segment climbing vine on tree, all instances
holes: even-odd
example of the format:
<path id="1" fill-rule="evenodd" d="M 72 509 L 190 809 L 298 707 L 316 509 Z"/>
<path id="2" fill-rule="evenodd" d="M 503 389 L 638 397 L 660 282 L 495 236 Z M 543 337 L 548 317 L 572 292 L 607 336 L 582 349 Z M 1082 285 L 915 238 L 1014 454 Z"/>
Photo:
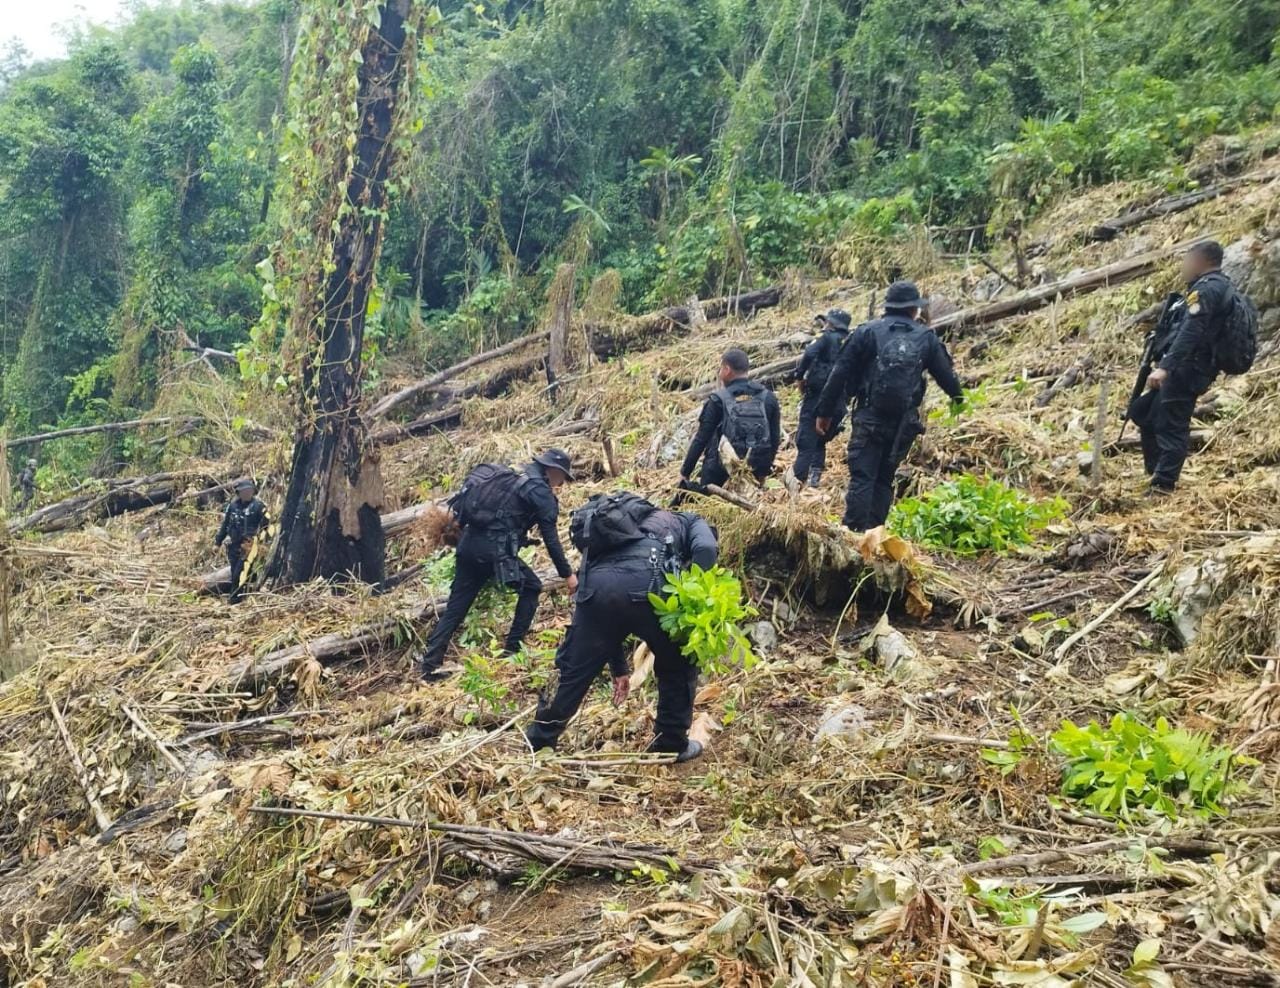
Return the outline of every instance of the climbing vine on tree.
<path id="1" fill-rule="evenodd" d="M 365 322 L 398 162 L 407 153 L 412 131 L 421 127 L 414 117 L 413 88 L 422 35 L 434 16 L 422 0 L 315 0 L 306 7 L 289 92 L 290 113 L 281 152 L 291 180 L 277 200 L 276 223 L 281 235 L 264 267 L 266 305 L 254 335 L 255 349 L 241 358 L 249 372 L 272 374 L 265 354 L 279 346 L 279 371 L 272 379 L 299 395 L 300 413 L 279 536 L 268 565 L 268 574 L 288 582 L 350 574 L 378 584 L 384 571 L 384 543 L 379 516 L 384 488 L 376 460 L 367 452 L 359 409 Z"/>

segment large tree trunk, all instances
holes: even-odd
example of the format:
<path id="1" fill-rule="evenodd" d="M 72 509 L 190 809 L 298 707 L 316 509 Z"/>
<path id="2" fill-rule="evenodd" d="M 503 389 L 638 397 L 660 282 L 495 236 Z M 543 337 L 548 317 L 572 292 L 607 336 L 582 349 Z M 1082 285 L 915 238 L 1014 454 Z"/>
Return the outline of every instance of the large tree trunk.
<path id="1" fill-rule="evenodd" d="M 416 39 L 407 46 L 405 22 L 412 0 L 390 0 L 382 5 L 379 29 L 371 31 L 363 47 L 357 103 L 363 111 L 345 195 L 354 208 L 339 214 L 336 229 L 315 231 L 331 244 L 332 269 L 325 285 L 319 346 L 306 357 L 302 370 L 303 406 L 279 533 L 267 569 L 267 576 L 287 583 L 349 575 L 376 584 L 385 576 L 385 539 L 379 516 L 385 494 L 378 463 L 365 440 L 365 426 L 359 414 L 362 346 L 366 311 L 381 242 L 388 173 L 395 157 L 392 133 L 400 91 L 417 53 Z"/>

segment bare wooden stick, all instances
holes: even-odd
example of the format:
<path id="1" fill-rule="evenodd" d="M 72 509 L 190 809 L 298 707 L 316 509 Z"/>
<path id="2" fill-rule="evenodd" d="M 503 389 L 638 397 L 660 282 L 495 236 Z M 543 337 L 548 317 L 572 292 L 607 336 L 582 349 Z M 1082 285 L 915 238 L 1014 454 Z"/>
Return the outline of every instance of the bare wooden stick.
<path id="1" fill-rule="evenodd" d="M 185 737 L 180 739 L 176 743 L 180 745 L 188 745 L 196 741 L 219 735 L 266 724 L 279 720 L 300 718 L 314 715 L 327 714 L 334 712 L 326 710 L 298 710 L 300 711 L 284 712 L 261 716 L 240 721 L 230 721 Z"/>
<path id="2" fill-rule="evenodd" d="M 47 700 L 65 747 L 67 751 L 80 786 L 92 811 L 100 832 L 105 832 L 111 827 L 112 821 L 99 801 L 90 784 L 88 772 L 77 752 L 61 712 L 51 694 L 47 694 Z"/>
<path id="3" fill-rule="evenodd" d="M 180 773 L 185 773 L 185 766 L 169 749 L 165 743 L 139 714 L 127 705 L 122 703 L 121 710 L 125 715 L 153 744 L 174 769 Z"/>
<path id="4" fill-rule="evenodd" d="M 754 511 L 758 506 L 756 503 L 742 496 L 729 491 L 718 485 L 708 484 L 706 487 L 707 492 L 741 508 L 748 511 Z"/>
<path id="5" fill-rule="evenodd" d="M 1002 750 L 1007 750 L 1011 748 L 1011 744 L 1007 741 L 1002 740 L 945 734 L 927 734 L 923 740 L 931 743 L 986 747 Z"/>
<path id="6" fill-rule="evenodd" d="M 959 873 L 966 876 L 990 873 L 1000 873 L 1010 869 L 1040 867 L 1070 858 L 1100 855 L 1127 848 L 1146 839 L 1151 845 L 1186 854 L 1210 854 L 1220 850 L 1223 845 L 1219 842 L 1187 839 L 1177 840 L 1165 840 L 1134 835 L 1097 841 L 1084 844 L 1051 849 L 1034 853 L 1014 854 L 966 864 L 960 867 Z"/>
<path id="7" fill-rule="evenodd" d="M 1091 485 L 1095 492 L 1100 489 L 1102 480 L 1103 451 L 1105 446 L 1105 434 L 1110 380 L 1104 377 L 1101 381 L 1097 403 L 1093 439 L 1092 460 L 1090 478 Z"/>
<path id="8" fill-rule="evenodd" d="M 612 964 L 623 952 L 619 949 L 612 949 L 598 957 L 584 963 L 544 983 L 547 988 L 568 988 L 583 984 L 586 979 L 596 972 Z"/>
<path id="9" fill-rule="evenodd" d="M 1070 636 L 1055 650 L 1054 659 L 1060 662 L 1075 645 L 1103 624 L 1135 597 L 1162 572 L 1161 566 L 1156 566 L 1153 570 L 1140 580 L 1121 597 L 1080 630 Z"/>

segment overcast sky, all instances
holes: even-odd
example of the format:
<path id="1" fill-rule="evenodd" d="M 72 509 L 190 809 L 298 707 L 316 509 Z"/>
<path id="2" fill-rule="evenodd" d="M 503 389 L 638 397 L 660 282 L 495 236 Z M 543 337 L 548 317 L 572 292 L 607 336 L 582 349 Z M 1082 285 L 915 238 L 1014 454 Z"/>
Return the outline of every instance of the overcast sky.
<path id="1" fill-rule="evenodd" d="M 64 28 L 72 25 L 88 23 L 103 24 L 116 23 L 121 10 L 123 0 L 0 0 L 0 43 L 7 43 L 13 37 L 19 38 L 34 58 L 51 58 L 65 54 Z"/>

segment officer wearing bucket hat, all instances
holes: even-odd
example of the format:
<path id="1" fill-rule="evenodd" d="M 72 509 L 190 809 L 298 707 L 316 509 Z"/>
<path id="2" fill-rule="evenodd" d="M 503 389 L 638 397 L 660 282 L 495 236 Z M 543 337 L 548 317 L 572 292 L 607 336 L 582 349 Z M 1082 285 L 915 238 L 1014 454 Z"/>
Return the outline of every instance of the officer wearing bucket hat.
<path id="1" fill-rule="evenodd" d="M 256 496 L 256 484 L 250 478 L 241 478 L 234 485 L 235 496 L 226 508 L 221 525 L 215 538 L 215 546 L 221 546 L 226 539 L 226 551 L 231 570 L 231 590 L 229 602 L 238 603 L 244 595 L 243 572 L 249 546 L 253 538 L 268 525 L 265 505 Z"/>
<path id="2" fill-rule="evenodd" d="M 815 426 L 818 402 L 829 375 L 848 337 L 851 321 L 849 314 L 842 309 L 833 309 L 815 319 L 820 321 L 822 331 L 818 338 L 807 346 L 794 375 L 803 396 L 800 408 L 796 440 L 797 456 L 791 471 L 785 478 L 788 486 L 795 490 L 807 483 L 809 487 L 818 487 L 826 462 L 826 446 L 838 431 L 838 418 L 829 435 L 819 434 Z M 839 417 L 844 416 L 842 407 Z"/>
<path id="3" fill-rule="evenodd" d="M 419 661 L 421 677 L 428 682 L 445 678 L 452 673 L 442 666 L 450 642 L 485 584 L 492 582 L 518 593 L 513 621 L 504 645 L 507 653 L 518 653 L 536 614 L 542 583 L 531 567 L 517 556 L 520 548 L 531 543 L 527 532 L 536 525 L 556 571 L 567 580 L 569 592 L 576 591 L 577 581 L 563 549 L 557 529 L 559 509 L 557 493 L 565 483 L 575 479 L 569 454 L 553 447 L 540 454 L 519 471 L 499 464 L 484 464 L 474 469 L 464 482 L 463 488 L 450 502 L 462 530 L 457 547 L 455 573 L 445 611 L 427 639 L 426 648 Z"/>
<path id="4" fill-rule="evenodd" d="M 848 450 L 850 478 L 843 524 L 854 531 L 864 531 L 883 524 L 892 505 L 894 472 L 911 447 L 904 433 L 919 423 L 916 411 L 923 398 L 922 375 L 927 371 L 954 402 L 964 395 L 949 355 L 938 337 L 918 320 L 927 303 L 912 282 L 900 281 L 891 285 L 886 294 L 884 317 L 858 327 L 844 346 L 817 404 L 817 431 L 831 436 L 835 417 L 843 410 L 846 393 L 854 397 L 853 431 Z"/>

